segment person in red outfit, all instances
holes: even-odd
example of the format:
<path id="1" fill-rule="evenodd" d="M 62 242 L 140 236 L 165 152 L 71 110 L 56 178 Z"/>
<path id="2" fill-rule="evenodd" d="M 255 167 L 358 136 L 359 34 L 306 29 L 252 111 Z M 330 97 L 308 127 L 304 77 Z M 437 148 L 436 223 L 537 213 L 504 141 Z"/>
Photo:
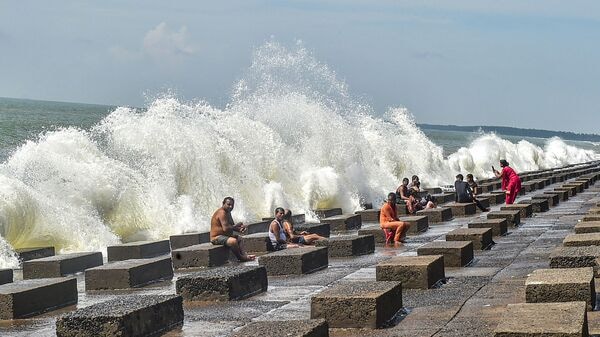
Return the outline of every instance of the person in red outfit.
<path id="1" fill-rule="evenodd" d="M 500 165 L 502 168 L 501 172 L 497 171 L 492 165 L 492 169 L 496 177 L 502 179 L 501 184 L 501 188 L 505 191 L 506 195 L 505 198 L 506 204 L 513 204 L 517 196 L 521 189 L 521 182 L 520 178 L 515 171 L 511 168 L 506 160 L 502 159 L 500 161 Z"/>
<path id="2" fill-rule="evenodd" d="M 380 226 L 385 232 L 390 231 L 394 233 L 394 240 L 396 243 L 401 242 L 405 242 L 406 237 L 406 233 L 411 225 L 407 222 L 401 221 L 398 218 L 396 210 L 396 194 L 392 192 L 388 194 L 387 201 L 382 207 L 380 211 Z"/>

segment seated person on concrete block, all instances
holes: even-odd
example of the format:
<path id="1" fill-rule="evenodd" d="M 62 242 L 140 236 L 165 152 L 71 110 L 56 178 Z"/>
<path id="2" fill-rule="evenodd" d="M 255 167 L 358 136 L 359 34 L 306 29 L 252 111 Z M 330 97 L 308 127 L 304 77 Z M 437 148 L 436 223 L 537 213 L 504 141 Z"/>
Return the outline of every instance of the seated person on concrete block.
<path id="1" fill-rule="evenodd" d="M 422 207 L 425 209 L 437 208 L 436 200 L 435 197 L 430 194 L 425 195 L 427 196 L 422 197 L 420 201 L 419 201 Z"/>
<path id="2" fill-rule="evenodd" d="M 395 243 L 401 242 L 405 242 L 406 238 L 406 233 L 411 225 L 407 222 L 401 221 L 398 218 L 396 210 L 396 194 L 392 192 L 388 194 L 387 200 L 380 210 L 380 226 L 386 233 L 390 231 L 394 233 L 393 239 Z M 387 240 L 388 235 L 386 235 Z"/>
<path id="3" fill-rule="evenodd" d="M 413 175 L 412 177 L 412 181 L 407 186 L 409 190 L 412 190 L 417 193 L 421 191 L 420 186 L 420 181 L 418 176 L 417 175 Z"/>
<path id="4" fill-rule="evenodd" d="M 412 189 L 408 189 L 408 198 L 410 198 L 406 201 L 407 209 L 408 214 L 409 214 L 413 215 L 417 213 L 417 211 L 424 209 L 423 205 L 421 204 L 420 199 L 416 198 L 418 197 L 418 192 L 416 192 Z"/>
<path id="5" fill-rule="evenodd" d="M 402 184 L 397 188 L 396 193 L 398 200 L 398 202 L 405 202 L 409 200 L 408 193 L 408 186 L 409 182 L 408 178 L 404 177 L 402 181 Z"/>
<path id="6" fill-rule="evenodd" d="M 323 239 L 325 238 L 316 234 L 312 234 L 305 231 L 299 232 L 295 231 L 293 225 L 292 216 L 292 212 L 289 210 L 285 210 L 283 217 L 283 224 L 286 235 L 289 243 L 299 244 L 304 245 L 309 245 L 313 244 L 317 240 Z"/>
<path id="7" fill-rule="evenodd" d="M 474 196 L 481 194 L 481 191 L 477 184 L 474 180 L 474 176 L 471 174 L 467 174 L 466 177 L 466 181 L 471 189 L 473 193 Z"/>
<path id="8" fill-rule="evenodd" d="M 283 219 L 285 212 L 284 208 L 278 207 L 275 211 L 275 218 L 269 226 L 269 230 L 268 234 L 270 242 L 274 250 L 281 250 L 287 248 L 299 247 L 294 243 L 288 244 L 288 238 L 287 238 L 283 223 Z"/>
<path id="9" fill-rule="evenodd" d="M 254 260 L 255 256 L 246 254 L 241 247 L 242 239 L 241 237 L 233 233 L 233 231 L 243 232 L 247 229 L 241 222 L 236 224 L 234 222 L 231 213 L 234 207 L 234 199 L 231 197 L 226 197 L 223 201 L 222 207 L 215 211 L 211 219 L 210 239 L 213 245 L 221 245 L 229 247 L 238 260 L 242 262 Z"/>
<path id="10" fill-rule="evenodd" d="M 485 208 L 481 203 L 473 194 L 473 192 L 470 187 L 468 183 L 463 181 L 463 175 L 459 173 L 456 177 L 455 186 L 456 196 L 455 201 L 458 203 L 468 203 L 472 202 L 476 204 L 479 209 L 484 212 L 489 211 L 489 208 Z"/>

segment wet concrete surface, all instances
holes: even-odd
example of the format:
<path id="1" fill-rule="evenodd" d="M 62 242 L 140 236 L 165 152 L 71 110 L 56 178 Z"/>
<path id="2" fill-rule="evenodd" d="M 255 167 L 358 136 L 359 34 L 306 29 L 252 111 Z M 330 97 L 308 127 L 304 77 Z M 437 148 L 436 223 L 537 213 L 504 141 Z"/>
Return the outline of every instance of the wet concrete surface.
<path id="1" fill-rule="evenodd" d="M 476 251 L 473 262 L 466 267 L 458 268 L 446 268 L 446 281 L 429 290 L 403 289 L 403 301 L 404 311 L 399 315 L 397 324 L 387 328 L 374 330 L 354 329 L 330 329 L 330 336 L 338 337 L 371 336 L 490 336 L 501 318 L 507 304 L 525 302 L 525 281 L 529 273 L 538 268 L 548 268 L 548 257 L 567 235 L 573 233 L 573 227 L 600 199 L 600 182 L 544 213 L 536 213 L 530 218 L 524 218 L 518 227 L 509 227 L 507 235 L 493 237 L 495 243 L 490 250 Z M 175 337 L 188 336 L 229 336 L 235 329 L 254 321 L 310 319 L 310 300 L 312 296 L 335 284 L 370 281 L 375 281 L 375 265 L 394 256 L 415 256 L 417 247 L 435 240 L 444 240 L 445 234 L 454 229 L 464 227 L 474 219 L 485 220 L 485 214 L 478 211 L 476 215 L 430 225 L 429 230 L 409 237 L 407 243 L 396 247 L 377 246 L 374 254 L 344 258 L 330 258 L 328 268 L 310 274 L 289 276 L 269 276 L 269 288 L 266 292 L 241 301 L 207 303 L 203 302 L 184 302 L 185 317 L 183 326 L 169 332 L 165 336 Z M 175 294 L 175 280 L 180 276 L 188 274 L 192 271 L 176 271 L 174 279 L 131 290 L 85 292 L 83 274 L 77 275 L 79 298 L 78 304 L 28 319 L 0 322 L 0 336 L 55 336 L 55 319 L 64 313 L 127 294 Z M 556 183 L 534 193 L 550 191 L 562 183 Z M 492 205 L 492 211 L 498 211 L 501 205 Z M 16 270 L 15 281 L 23 276 Z M 258 265 L 256 261 L 246 264 Z M 518 199 L 527 199 L 527 194 Z"/>

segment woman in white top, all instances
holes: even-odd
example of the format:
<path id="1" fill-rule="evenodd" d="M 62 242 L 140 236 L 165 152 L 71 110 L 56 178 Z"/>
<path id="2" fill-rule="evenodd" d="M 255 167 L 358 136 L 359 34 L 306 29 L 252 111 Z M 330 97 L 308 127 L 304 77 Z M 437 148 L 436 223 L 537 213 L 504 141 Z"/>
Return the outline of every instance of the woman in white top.
<path id="1" fill-rule="evenodd" d="M 287 244 L 287 239 L 284 228 L 283 223 L 283 217 L 285 213 L 285 209 L 278 207 L 275 211 L 275 219 L 271 223 L 269 227 L 269 239 L 272 245 L 275 250 L 281 250 L 287 248 L 298 247 L 298 245 L 292 244 Z"/>

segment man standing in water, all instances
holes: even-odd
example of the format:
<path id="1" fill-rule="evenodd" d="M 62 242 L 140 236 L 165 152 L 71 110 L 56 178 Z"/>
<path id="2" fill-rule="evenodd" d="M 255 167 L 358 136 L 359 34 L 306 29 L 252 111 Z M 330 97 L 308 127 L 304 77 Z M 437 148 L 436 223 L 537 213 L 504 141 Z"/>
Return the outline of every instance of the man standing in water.
<path id="1" fill-rule="evenodd" d="M 247 229 L 241 222 L 236 224 L 234 222 L 231 213 L 234 207 L 234 199 L 231 197 L 226 197 L 223 201 L 222 206 L 213 215 L 211 219 L 211 224 L 210 237 L 212 245 L 221 245 L 229 247 L 236 257 L 242 262 L 251 261 L 255 259 L 255 255 L 248 255 L 241 249 L 241 237 L 233 233 L 233 231 L 243 232 Z"/>

